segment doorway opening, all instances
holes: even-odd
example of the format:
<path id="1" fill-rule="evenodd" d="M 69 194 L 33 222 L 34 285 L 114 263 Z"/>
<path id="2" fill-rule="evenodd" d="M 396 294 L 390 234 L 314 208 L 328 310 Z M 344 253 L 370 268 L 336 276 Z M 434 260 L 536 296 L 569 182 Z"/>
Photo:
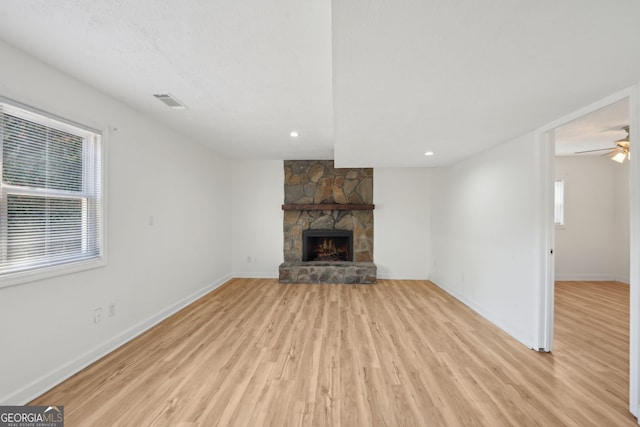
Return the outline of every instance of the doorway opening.
<path id="1" fill-rule="evenodd" d="M 630 146 L 637 140 L 637 131 L 633 130 L 638 124 L 637 91 L 635 87 L 615 94 L 537 130 L 543 161 L 543 190 L 542 205 L 545 227 L 543 239 L 543 271 L 540 297 L 539 350 L 553 351 L 554 329 L 554 294 L 555 280 L 584 281 L 615 281 L 629 284 L 629 332 L 627 340 L 629 356 L 628 360 L 629 408 L 632 414 L 638 416 L 638 370 L 639 340 L 638 321 L 640 309 L 636 306 L 640 302 L 638 269 L 628 261 L 638 254 L 639 246 L 638 220 L 637 216 L 639 200 L 638 195 L 638 158 L 626 157 L 622 165 L 612 161 L 617 141 L 626 138 L 625 124 L 631 127 Z M 616 109 L 627 113 L 607 125 L 600 124 L 601 141 L 587 139 L 576 129 L 594 117 L 612 115 Z M 558 200 L 554 200 L 555 181 L 561 181 L 564 188 L 564 223 L 555 224 Z M 596 212 L 580 209 L 580 199 L 595 198 L 594 191 L 600 198 Z M 581 146 L 571 145 L 571 133 L 584 141 Z M 570 235 L 582 227 L 582 244 Z M 580 181 L 597 180 L 589 186 L 580 187 Z M 593 242 L 599 239 L 602 244 L 594 249 Z M 556 159 L 556 150 L 566 157 Z M 584 179 L 584 173 L 590 173 L 588 179 Z M 602 170 L 604 175 L 598 175 L 597 170 Z M 579 248 L 571 253 L 570 247 Z M 584 236 L 592 240 L 585 243 Z M 587 158 L 578 161 L 577 156 Z"/>
<path id="2" fill-rule="evenodd" d="M 630 284 L 630 218 L 629 163 L 624 150 L 629 150 L 628 132 L 629 126 L 629 99 L 623 99 L 554 129 L 555 150 L 554 236 L 553 246 L 555 255 L 554 280 L 569 281 L 615 281 Z"/>

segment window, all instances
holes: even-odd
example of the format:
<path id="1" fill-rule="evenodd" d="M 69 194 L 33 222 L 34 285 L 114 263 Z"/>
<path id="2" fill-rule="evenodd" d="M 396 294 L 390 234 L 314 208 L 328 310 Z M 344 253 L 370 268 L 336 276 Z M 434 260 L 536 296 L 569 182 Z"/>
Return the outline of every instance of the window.
<path id="1" fill-rule="evenodd" d="M 564 226 L 564 180 L 555 180 L 554 203 L 554 222 L 556 226 Z"/>
<path id="2" fill-rule="evenodd" d="M 0 99 L 0 148 L 1 152 L 0 217 L 0 286 L 11 284 L 9 278 L 22 277 L 35 273 L 51 272 L 56 267 L 73 265 L 79 269 L 88 268 L 88 263 L 102 260 L 103 252 L 102 178 L 101 163 L 101 133 L 7 101 Z"/>

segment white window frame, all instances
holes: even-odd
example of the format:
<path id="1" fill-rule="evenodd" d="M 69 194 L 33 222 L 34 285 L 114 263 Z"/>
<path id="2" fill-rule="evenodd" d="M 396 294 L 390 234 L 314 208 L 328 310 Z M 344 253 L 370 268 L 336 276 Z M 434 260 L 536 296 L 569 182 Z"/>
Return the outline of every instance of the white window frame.
<path id="1" fill-rule="evenodd" d="M 561 229 L 566 227 L 566 182 L 564 178 L 556 178 L 554 182 L 554 224 L 556 229 Z M 558 188 L 559 184 L 562 188 L 561 195 L 558 195 Z"/>
<path id="2" fill-rule="evenodd" d="M 52 125 L 50 127 L 63 130 L 68 129 L 98 135 L 99 141 L 99 148 L 93 152 L 99 157 L 99 168 L 98 173 L 90 177 L 86 175 L 83 180 L 84 192 L 87 186 L 97 184 L 99 191 L 99 206 L 96 213 L 101 219 L 97 225 L 96 232 L 98 236 L 98 254 L 90 257 L 73 259 L 54 265 L 36 267 L 31 269 L 0 274 L 0 288 L 46 279 L 105 266 L 107 262 L 106 251 L 106 214 L 107 210 L 106 201 L 106 154 L 107 131 L 103 131 L 65 119 L 44 111 L 28 106 L 16 101 L 0 96 L 0 106 L 9 111 L 21 110 L 25 116 L 39 116 L 44 119 L 39 123 L 49 126 L 48 120 Z M 23 195 L 42 195 L 42 190 L 25 188 L 19 189 L 13 186 L 4 184 L 0 175 L 0 196 L 4 202 L 0 205 L 6 209 L 6 198 L 8 193 Z M 0 239 L 4 239 L 6 223 L 6 213 L 0 215 L 4 219 L 0 220 Z M 50 194 L 55 195 L 63 190 L 52 190 Z M 92 154 L 85 152 L 85 161 L 94 160 L 86 158 Z M 0 150 L 0 173 L 1 173 L 2 152 Z M 0 247 L 4 247 L 7 241 L 0 241 Z M 65 199 L 70 197 L 69 193 L 64 195 Z M 0 149 L 2 146 L 2 141 L 0 141 Z"/>

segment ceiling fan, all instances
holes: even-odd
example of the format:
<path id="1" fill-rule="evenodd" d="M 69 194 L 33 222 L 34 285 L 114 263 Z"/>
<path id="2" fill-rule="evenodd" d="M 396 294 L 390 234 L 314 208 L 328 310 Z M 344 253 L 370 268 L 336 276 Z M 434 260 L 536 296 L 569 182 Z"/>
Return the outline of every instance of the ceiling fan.
<path id="1" fill-rule="evenodd" d="M 621 128 L 627 132 L 627 134 L 625 137 L 615 141 L 616 146 L 607 148 L 575 152 L 575 154 L 580 154 L 592 152 L 603 151 L 610 151 L 602 155 L 611 155 L 611 159 L 619 163 L 623 163 L 626 158 L 629 159 L 630 157 L 630 147 L 629 130 L 629 126 L 625 126 Z"/>

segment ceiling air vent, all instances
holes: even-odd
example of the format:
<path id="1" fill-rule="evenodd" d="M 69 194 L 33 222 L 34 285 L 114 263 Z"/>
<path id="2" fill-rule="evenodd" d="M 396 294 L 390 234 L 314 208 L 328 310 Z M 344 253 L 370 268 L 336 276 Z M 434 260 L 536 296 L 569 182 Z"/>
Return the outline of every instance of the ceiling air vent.
<path id="1" fill-rule="evenodd" d="M 160 100 L 161 101 L 170 108 L 178 110 L 182 110 L 186 109 L 186 106 L 174 97 L 173 95 L 169 94 L 154 94 L 153 96 Z"/>

